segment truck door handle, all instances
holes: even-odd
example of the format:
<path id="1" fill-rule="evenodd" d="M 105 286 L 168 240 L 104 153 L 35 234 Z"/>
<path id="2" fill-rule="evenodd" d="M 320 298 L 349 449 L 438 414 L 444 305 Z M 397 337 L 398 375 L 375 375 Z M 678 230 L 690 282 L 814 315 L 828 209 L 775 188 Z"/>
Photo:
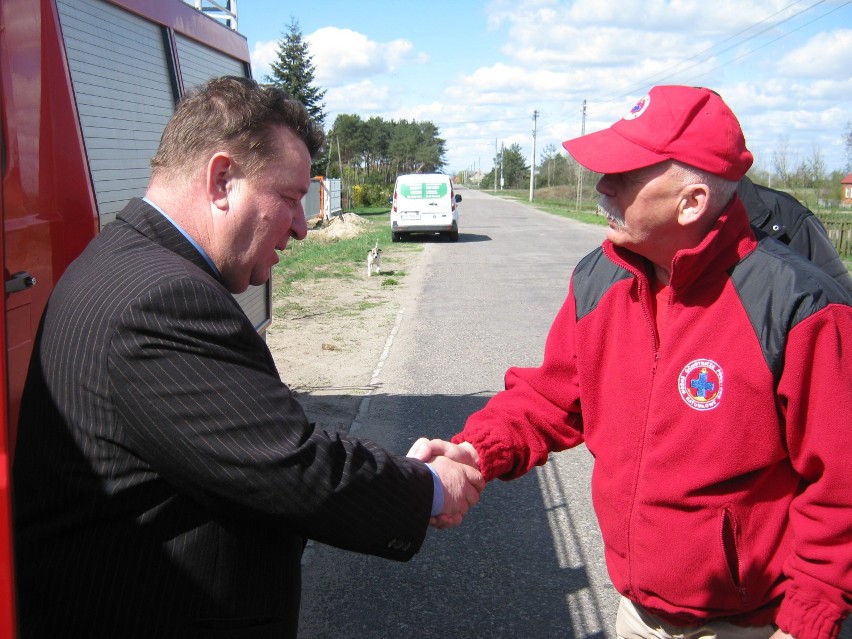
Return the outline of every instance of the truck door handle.
<path id="1" fill-rule="evenodd" d="M 17 272 L 12 275 L 10 279 L 5 282 L 5 293 L 8 294 L 23 291 L 33 287 L 36 285 L 36 278 L 25 272 Z"/>

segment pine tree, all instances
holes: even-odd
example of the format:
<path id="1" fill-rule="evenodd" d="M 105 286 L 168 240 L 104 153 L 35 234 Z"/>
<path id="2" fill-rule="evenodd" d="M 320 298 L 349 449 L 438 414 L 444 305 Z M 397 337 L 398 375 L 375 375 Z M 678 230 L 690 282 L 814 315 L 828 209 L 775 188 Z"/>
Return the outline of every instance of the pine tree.
<path id="1" fill-rule="evenodd" d="M 315 66 L 312 61 L 308 44 L 304 41 L 298 21 L 292 17 L 287 28 L 287 32 L 279 42 L 276 62 L 271 65 L 272 75 L 266 76 L 265 81 L 287 91 L 290 95 L 303 103 L 311 116 L 318 125 L 324 126 L 325 114 L 322 100 L 327 91 L 314 86 Z"/>

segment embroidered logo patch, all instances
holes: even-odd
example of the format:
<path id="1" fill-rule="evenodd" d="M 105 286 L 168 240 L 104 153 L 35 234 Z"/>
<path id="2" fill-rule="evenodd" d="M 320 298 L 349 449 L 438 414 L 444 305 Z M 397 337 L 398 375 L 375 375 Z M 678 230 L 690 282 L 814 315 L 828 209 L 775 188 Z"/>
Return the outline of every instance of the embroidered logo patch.
<path id="1" fill-rule="evenodd" d="M 687 364 L 682 370 L 678 378 L 678 390 L 683 400 L 692 408 L 700 411 L 713 409 L 718 406 L 722 398 L 723 384 L 723 370 L 715 361 L 704 359 L 697 359 Z"/>
<path id="2" fill-rule="evenodd" d="M 637 102 L 631 109 L 629 113 L 625 115 L 623 119 L 628 120 L 636 119 L 643 114 L 650 104 L 651 99 L 650 95 L 646 95 Z"/>

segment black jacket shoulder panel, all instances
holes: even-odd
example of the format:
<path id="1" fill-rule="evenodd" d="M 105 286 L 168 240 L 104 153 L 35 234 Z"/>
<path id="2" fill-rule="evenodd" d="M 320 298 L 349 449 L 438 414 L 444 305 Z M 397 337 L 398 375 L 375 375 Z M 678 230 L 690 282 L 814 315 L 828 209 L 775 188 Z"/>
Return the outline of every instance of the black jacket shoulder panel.
<path id="1" fill-rule="evenodd" d="M 578 320 L 594 310 L 606 292 L 611 286 L 619 281 L 634 277 L 631 273 L 622 267 L 615 264 L 604 254 L 603 248 L 599 247 L 580 261 L 574 272 L 573 279 L 573 290 Z"/>
<path id="2" fill-rule="evenodd" d="M 731 269 L 730 276 L 761 345 L 766 361 L 777 383 L 782 370 L 788 334 L 797 324 L 830 304 L 837 303 L 850 304 L 850 297 L 843 287 L 823 271 L 807 260 L 781 243 L 765 235 L 759 241 L 758 248 L 743 259 Z"/>

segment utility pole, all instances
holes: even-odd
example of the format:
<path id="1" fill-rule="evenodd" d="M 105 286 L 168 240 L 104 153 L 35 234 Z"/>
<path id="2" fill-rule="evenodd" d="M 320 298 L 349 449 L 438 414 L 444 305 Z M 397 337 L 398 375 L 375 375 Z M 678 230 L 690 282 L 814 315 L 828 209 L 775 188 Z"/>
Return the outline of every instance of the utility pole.
<path id="1" fill-rule="evenodd" d="M 504 187 L 504 174 L 505 154 L 504 143 L 501 142 L 500 163 L 500 190 L 502 191 Z"/>
<path id="2" fill-rule="evenodd" d="M 577 181 L 577 190 L 575 207 L 578 212 L 580 211 L 583 185 L 583 167 L 578 162 L 577 167 L 578 172 Z M 581 135 L 585 135 L 586 111 L 586 99 L 583 102 L 582 114 Z"/>
<path id="3" fill-rule="evenodd" d="M 494 186 L 493 190 L 496 195 L 497 189 L 497 171 L 498 149 L 497 145 L 498 141 L 495 137 L 495 150 L 494 163 L 493 178 Z"/>
<path id="4" fill-rule="evenodd" d="M 343 168 L 339 142 L 339 134 L 336 138 L 336 142 L 338 158 L 339 169 L 340 173 L 341 185 L 343 184 Z"/>
<path id="5" fill-rule="evenodd" d="M 530 182 L 529 201 L 533 202 L 534 198 L 535 184 L 536 140 L 537 121 L 538 111 L 534 109 L 533 118 L 534 125 L 532 135 L 532 154 L 531 167 Z"/>

